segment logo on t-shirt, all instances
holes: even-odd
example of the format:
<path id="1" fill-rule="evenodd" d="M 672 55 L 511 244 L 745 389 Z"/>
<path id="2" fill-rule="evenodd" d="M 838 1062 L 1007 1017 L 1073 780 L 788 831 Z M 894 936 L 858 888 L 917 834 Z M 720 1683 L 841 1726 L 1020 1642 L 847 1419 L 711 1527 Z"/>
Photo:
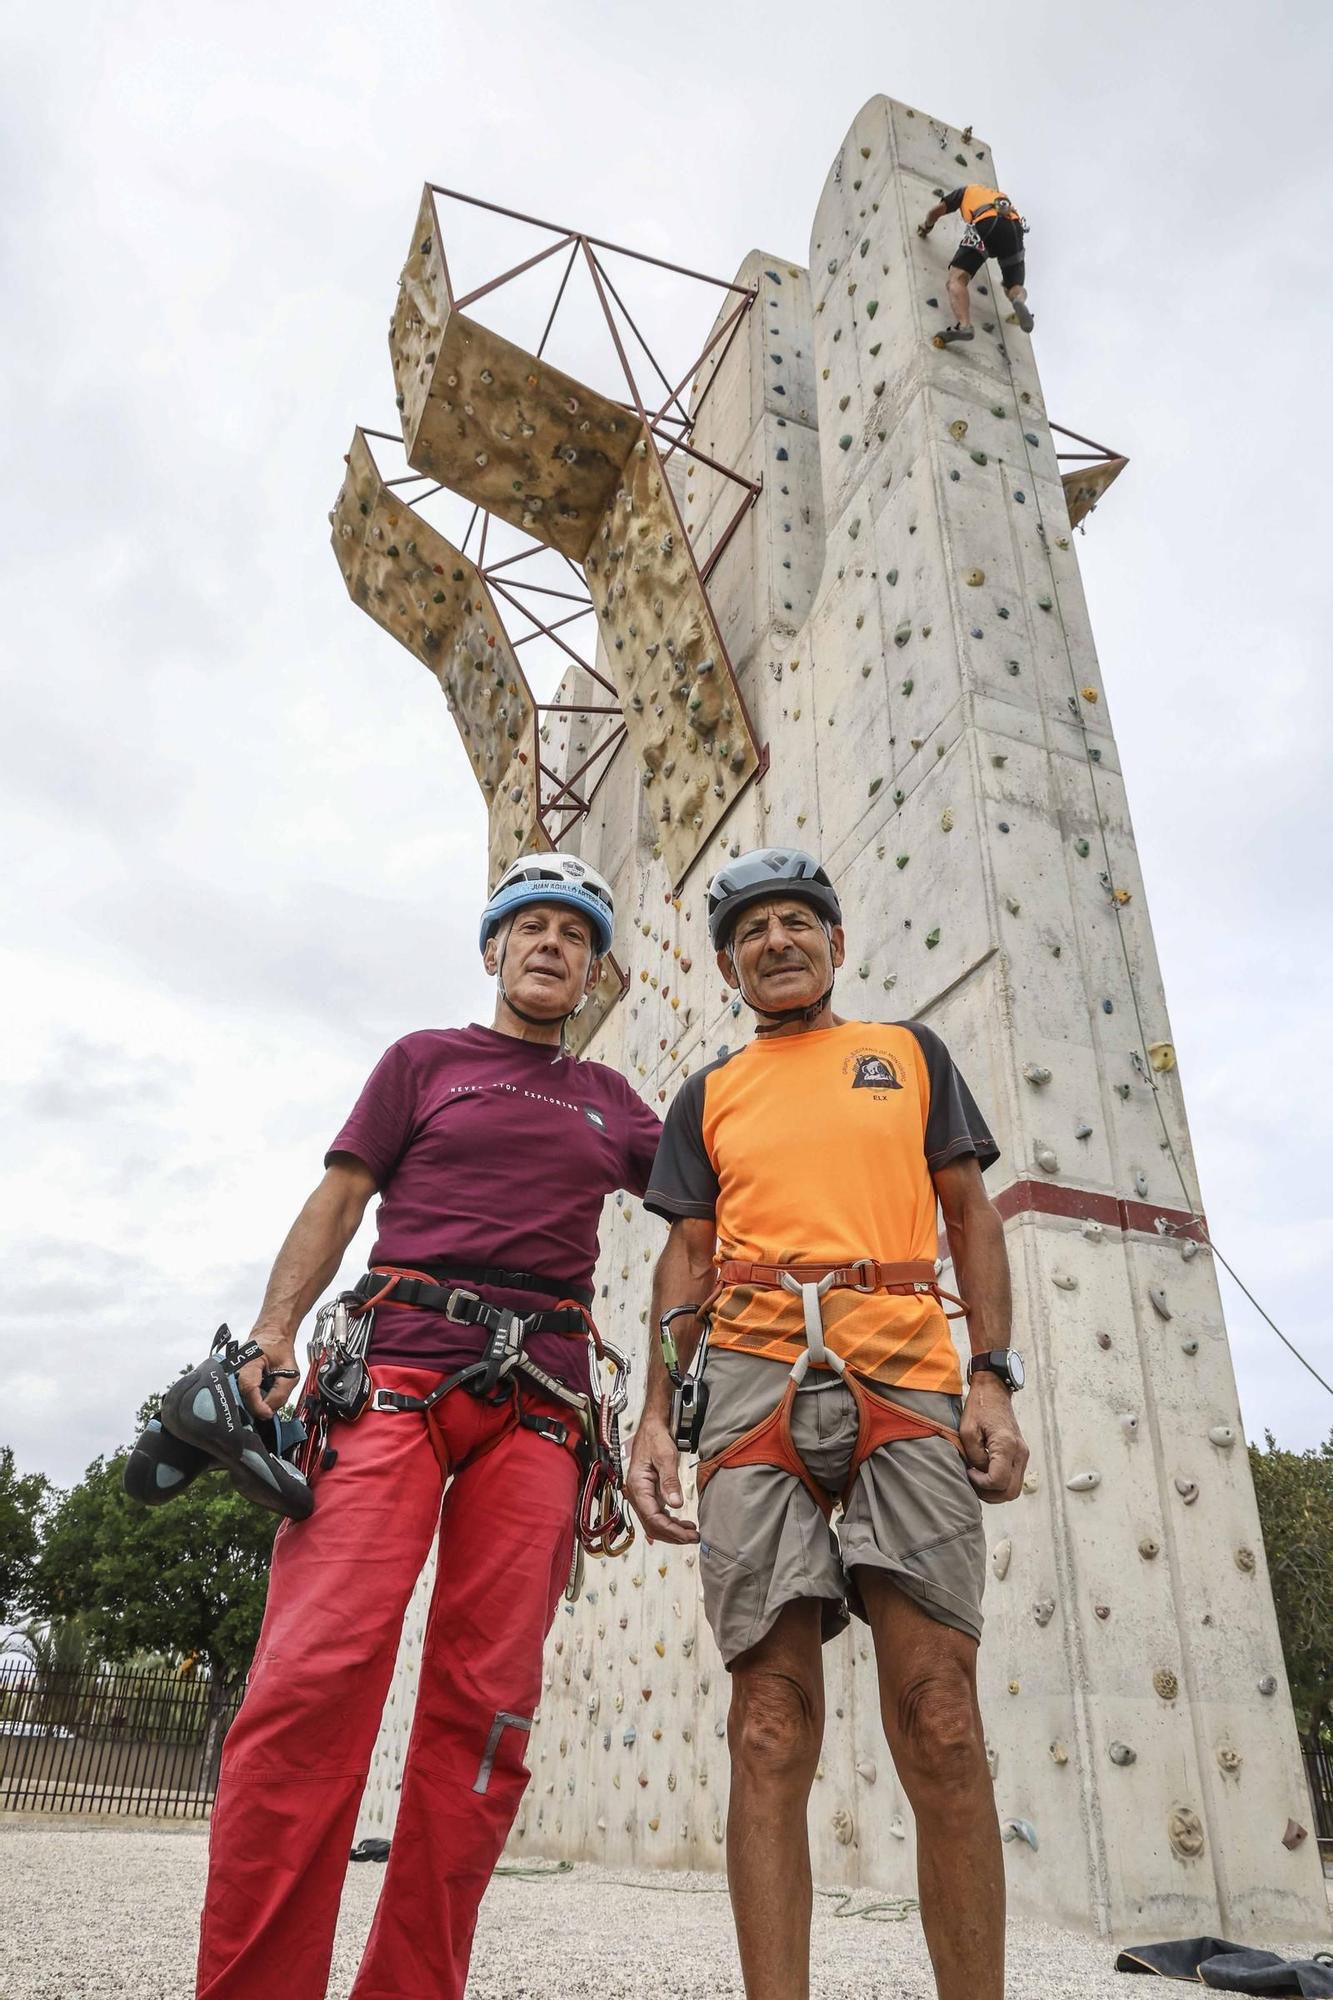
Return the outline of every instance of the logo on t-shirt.
<path id="1" fill-rule="evenodd" d="M 606 1131 L 606 1121 L 602 1114 L 595 1110 L 584 1106 L 584 1115 L 588 1122 L 601 1131 Z"/>
<path id="2" fill-rule="evenodd" d="M 903 1087 L 897 1066 L 891 1058 L 877 1053 L 862 1053 L 855 1056 L 855 1071 L 852 1081 L 852 1089 L 865 1088 L 875 1090 L 895 1090 Z"/>

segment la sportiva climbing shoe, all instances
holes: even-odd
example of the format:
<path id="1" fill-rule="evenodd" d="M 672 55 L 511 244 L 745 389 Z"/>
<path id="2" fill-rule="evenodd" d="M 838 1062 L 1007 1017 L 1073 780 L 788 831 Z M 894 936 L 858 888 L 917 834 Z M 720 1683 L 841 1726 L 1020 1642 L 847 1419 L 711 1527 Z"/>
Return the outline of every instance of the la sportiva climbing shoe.
<path id="1" fill-rule="evenodd" d="M 222 1469 L 219 1460 L 198 1446 L 183 1441 L 164 1426 L 159 1415 L 151 1418 L 127 1459 L 122 1478 L 123 1489 L 129 1497 L 147 1506 L 158 1506 L 182 1493 L 203 1471 Z M 277 1416 L 256 1422 L 259 1433 L 269 1450 L 281 1458 L 294 1459 L 306 1439 L 306 1426 L 298 1419 Z"/>
<path id="2" fill-rule="evenodd" d="M 1035 324 L 1034 317 L 1025 301 L 1014 301 L 1015 318 L 1020 327 L 1027 333 L 1031 333 Z"/>
<path id="3" fill-rule="evenodd" d="M 941 348 L 957 342 L 971 342 L 975 336 L 975 329 L 970 325 L 965 327 L 956 324 L 942 330 L 933 337 L 933 345 Z"/>
<path id="4" fill-rule="evenodd" d="M 221 1331 L 209 1358 L 174 1384 L 163 1397 L 161 1423 L 182 1444 L 193 1446 L 226 1468 L 236 1488 L 249 1500 L 287 1518 L 304 1521 L 313 1510 L 314 1496 L 303 1474 L 272 1446 L 282 1443 L 273 1424 L 256 1418 L 245 1402 L 235 1377 L 250 1362 L 264 1357 L 257 1343 L 238 1343 Z"/>

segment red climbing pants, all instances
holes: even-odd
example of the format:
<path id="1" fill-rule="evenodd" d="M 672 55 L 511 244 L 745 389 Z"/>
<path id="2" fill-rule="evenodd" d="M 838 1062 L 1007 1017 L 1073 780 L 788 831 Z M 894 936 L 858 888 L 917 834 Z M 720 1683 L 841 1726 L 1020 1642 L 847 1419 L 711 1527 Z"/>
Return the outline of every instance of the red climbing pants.
<path id="1" fill-rule="evenodd" d="M 570 1451 L 526 1428 L 512 1427 L 488 1450 L 506 1415 L 458 1390 L 435 1407 L 453 1475 L 441 1505 L 441 1470 L 421 1414 L 367 1412 L 356 1424 L 331 1427 L 337 1462 L 317 1476 L 317 1509 L 305 1523 L 283 1522 L 276 1539 L 265 1617 L 244 1702 L 226 1740 L 214 1813 L 196 1989 L 199 2000 L 323 2000 L 348 1855 L 409 1597 L 439 1526 L 439 1556 L 392 1850 L 353 2000 L 462 2000 L 478 1906 L 530 1778 L 523 1757 L 540 1692 L 543 1644 L 571 1562 L 578 1468 Z M 428 1370 L 377 1366 L 376 1386 L 420 1396 L 439 1379 Z M 533 1397 L 524 1407 L 564 1418 L 566 1413 Z"/>

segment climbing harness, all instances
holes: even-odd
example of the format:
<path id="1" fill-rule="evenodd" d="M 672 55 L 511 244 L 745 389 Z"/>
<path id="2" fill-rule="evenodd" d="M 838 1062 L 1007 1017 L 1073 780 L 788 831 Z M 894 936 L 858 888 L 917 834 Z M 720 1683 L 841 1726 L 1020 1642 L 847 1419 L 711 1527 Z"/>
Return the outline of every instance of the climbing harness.
<path id="1" fill-rule="evenodd" d="M 590 1295 L 564 1297 L 556 1306 L 525 1314 L 489 1303 L 477 1293 L 422 1271 L 377 1264 L 348 1291 L 321 1310 L 312 1342 L 308 1389 L 315 1406 L 306 1422 L 322 1433 L 311 1448 L 310 1465 L 334 1463 L 328 1452 L 328 1417 L 354 1422 L 363 1412 L 422 1415 L 444 1481 L 462 1468 L 450 1459 L 436 1411 L 443 1399 L 458 1388 L 491 1405 L 510 1405 L 506 1423 L 471 1456 L 478 1457 L 519 1426 L 571 1452 L 583 1473 L 576 1517 L 578 1549 L 611 1557 L 626 1553 L 636 1533 L 624 1501 L 619 1419 L 628 1401 L 629 1360 L 602 1338 L 589 1312 Z M 365 1361 L 375 1310 L 385 1300 L 479 1328 L 487 1335 L 480 1357 L 444 1377 L 422 1397 L 376 1387 Z M 527 1355 L 525 1344 L 531 1334 L 554 1334 L 587 1343 L 593 1392 L 575 1392 Z M 459 1274 L 509 1289 L 551 1293 L 557 1282 L 532 1273 L 475 1266 L 458 1268 Z M 523 1406 L 519 1377 L 573 1413 L 569 1422 Z"/>
<path id="2" fill-rule="evenodd" d="M 866 1257 L 841 1266 L 805 1264 L 787 1266 L 727 1260 L 719 1264 L 715 1291 L 697 1313 L 707 1316 L 721 1292 L 735 1285 L 788 1291 L 801 1297 L 806 1344 L 793 1363 L 782 1397 L 773 1411 L 716 1455 L 699 1463 L 696 1476 L 700 1497 L 717 1470 L 747 1465 L 774 1465 L 798 1478 L 827 1519 L 837 1503 L 848 1504 L 860 1467 L 881 1445 L 901 1440 L 942 1437 L 962 1453 L 960 1433 L 867 1390 L 823 1336 L 822 1300 L 831 1289 L 848 1289 L 865 1294 L 926 1295 L 955 1306 L 951 1319 L 966 1314 L 964 1301 L 939 1287 L 937 1265 L 923 1260 L 886 1263 Z M 830 1492 L 814 1478 L 796 1448 L 790 1427 L 796 1395 L 811 1365 L 834 1371 L 849 1390 L 857 1408 L 858 1430 L 847 1479 L 840 1494 Z M 689 1307 L 676 1307 L 662 1319 L 663 1354 L 680 1400 L 688 1379 L 677 1367 L 669 1322 Z M 677 1445 L 696 1450 L 708 1393 L 702 1381 L 702 1407 L 687 1446 L 677 1432 Z M 702 1370 L 709 1320 L 690 1370 Z"/>

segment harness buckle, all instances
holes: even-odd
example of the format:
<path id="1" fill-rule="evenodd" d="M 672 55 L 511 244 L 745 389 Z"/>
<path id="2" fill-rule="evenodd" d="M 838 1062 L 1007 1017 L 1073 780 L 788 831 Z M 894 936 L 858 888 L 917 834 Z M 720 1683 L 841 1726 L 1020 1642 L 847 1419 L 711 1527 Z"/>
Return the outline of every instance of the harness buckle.
<path id="1" fill-rule="evenodd" d="M 844 1267 L 843 1278 L 845 1288 L 864 1294 L 869 1294 L 878 1290 L 878 1275 L 875 1259 L 863 1257 Z"/>
<path id="2" fill-rule="evenodd" d="M 458 1287 L 451 1290 L 446 1301 L 445 1312 L 447 1317 L 466 1323 L 457 1309 L 460 1305 L 467 1304 L 475 1307 L 481 1304 L 480 1294 Z"/>

